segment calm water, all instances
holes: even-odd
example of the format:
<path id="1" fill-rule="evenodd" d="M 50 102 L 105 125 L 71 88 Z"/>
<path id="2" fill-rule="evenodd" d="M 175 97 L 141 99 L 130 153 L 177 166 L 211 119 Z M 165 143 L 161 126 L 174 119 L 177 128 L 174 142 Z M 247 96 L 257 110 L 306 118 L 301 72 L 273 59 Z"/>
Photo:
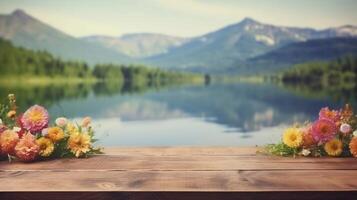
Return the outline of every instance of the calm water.
<path id="1" fill-rule="evenodd" d="M 307 92 L 296 89 L 278 87 L 271 84 L 259 84 L 237 83 L 235 84 L 216 84 L 205 86 L 187 86 L 164 88 L 129 88 L 114 84 L 79 85 L 15 86 L 1 86 L 0 93 L 3 97 L 8 92 L 16 93 L 18 99 L 18 103 L 22 109 L 35 103 L 47 106 L 53 118 L 60 116 L 65 116 L 72 119 L 78 119 L 87 115 L 93 118 L 97 136 L 100 140 L 99 144 L 103 146 L 160 146 L 183 145 L 243 146 L 260 145 L 278 141 L 283 129 L 289 124 L 313 119 L 320 108 L 324 106 L 337 107 L 348 101 L 355 104 L 356 98 L 354 91 L 343 91 L 336 96 L 336 93 L 322 92 L 319 89 Z"/>

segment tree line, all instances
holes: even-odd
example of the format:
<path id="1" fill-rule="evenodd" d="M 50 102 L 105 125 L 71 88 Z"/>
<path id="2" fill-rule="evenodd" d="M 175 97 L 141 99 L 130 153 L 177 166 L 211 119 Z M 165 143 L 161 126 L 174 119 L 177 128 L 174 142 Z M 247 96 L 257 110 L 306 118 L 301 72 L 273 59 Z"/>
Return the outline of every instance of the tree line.
<path id="1" fill-rule="evenodd" d="M 296 65 L 290 69 L 282 73 L 281 78 L 283 82 L 288 83 L 295 83 L 318 84 L 327 85 L 352 84 L 356 84 L 357 72 L 357 55 L 346 55 L 348 56 L 341 57 L 335 60 L 327 62 L 317 62 L 319 61 L 305 63 Z"/>
<path id="2" fill-rule="evenodd" d="M 200 80 L 204 77 L 197 74 L 168 71 L 141 65 L 125 65 L 103 64 L 98 64 L 91 68 L 87 63 L 80 61 L 64 61 L 59 58 L 57 58 L 45 51 L 38 51 L 30 50 L 20 47 L 16 47 L 10 42 L 6 40 L 0 39 L 0 76 L 38 76 L 61 77 L 67 77 L 86 78 L 93 77 L 102 80 L 116 80 L 126 82 L 126 81 L 145 82 L 185 81 Z"/>

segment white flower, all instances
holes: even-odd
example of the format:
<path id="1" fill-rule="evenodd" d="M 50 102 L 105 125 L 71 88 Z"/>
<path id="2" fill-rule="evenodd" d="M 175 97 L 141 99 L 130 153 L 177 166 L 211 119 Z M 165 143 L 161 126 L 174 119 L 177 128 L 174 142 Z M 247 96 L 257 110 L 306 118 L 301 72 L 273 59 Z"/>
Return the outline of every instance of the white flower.
<path id="1" fill-rule="evenodd" d="M 62 127 L 66 126 L 68 122 L 67 118 L 63 117 L 60 117 L 56 119 L 55 122 L 57 126 Z"/>
<path id="2" fill-rule="evenodd" d="M 302 153 L 302 155 L 306 156 L 310 155 L 311 151 L 307 149 L 303 149 L 301 153 Z"/>
<path id="3" fill-rule="evenodd" d="M 340 127 L 340 131 L 345 134 L 347 134 L 351 132 L 352 130 L 351 126 L 349 124 L 343 123 Z"/>
<path id="4" fill-rule="evenodd" d="M 0 125 L 4 124 L 3 123 L 2 119 L 0 117 Z"/>
<path id="5" fill-rule="evenodd" d="M 21 130 L 21 128 L 19 127 L 13 127 L 13 131 L 16 132 L 22 131 Z"/>

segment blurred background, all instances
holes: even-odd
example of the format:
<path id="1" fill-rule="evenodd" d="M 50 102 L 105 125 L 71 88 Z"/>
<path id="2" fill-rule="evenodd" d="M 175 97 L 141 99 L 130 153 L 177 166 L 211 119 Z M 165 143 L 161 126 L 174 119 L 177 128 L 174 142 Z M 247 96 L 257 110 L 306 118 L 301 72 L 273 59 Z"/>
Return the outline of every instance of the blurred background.
<path id="1" fill-rule="evenodd" d="M 78 120 L 87 115 L 92 117 L 102 146 L 168 146 L 172 145 L 203 146 L 244 146 L 261 145 L 277 141 L 283 129 L 289 124 L 314 120 L 320 108 L 326 106 L 336 109 L 347 103 L 357 107 L 357 0 L 318 0 L 314 1 L 268 0 L 187 0 L 183 1 L 165 0 L 122 0 L 90 1 L 0 0 L 0 95 L 2 100 L 6 99 L 8 93 L 16 93 L 18 105 L 22 110 L 33 104 L 39 104 L 47 107 L 54 118 L 62 116 Z"/>

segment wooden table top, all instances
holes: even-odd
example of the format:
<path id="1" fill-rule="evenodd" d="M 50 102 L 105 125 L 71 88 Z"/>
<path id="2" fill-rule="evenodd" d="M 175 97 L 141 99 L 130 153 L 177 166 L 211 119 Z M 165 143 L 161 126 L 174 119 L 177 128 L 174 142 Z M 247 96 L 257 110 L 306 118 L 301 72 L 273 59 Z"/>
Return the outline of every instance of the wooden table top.
<path id="1" fill-rule="evenodd" d="M 9 162 L 5 161 L 0 162 L 0 192 L 10 194 L 14 192 L 147 192 L 224 192 L 247 193 L 258 192 L 262 193 L 281 192 L 330 192 L 357 195 L 357 158 L 310 158 L 300 157 L 294 158 L 280 157 L 256 154 L 257 148 L 227 147 L 163 147 L 139 148 L 105 148 L 106 154 L 95 156 L 85 159 L 61 159 L 31 163 Z"/>

